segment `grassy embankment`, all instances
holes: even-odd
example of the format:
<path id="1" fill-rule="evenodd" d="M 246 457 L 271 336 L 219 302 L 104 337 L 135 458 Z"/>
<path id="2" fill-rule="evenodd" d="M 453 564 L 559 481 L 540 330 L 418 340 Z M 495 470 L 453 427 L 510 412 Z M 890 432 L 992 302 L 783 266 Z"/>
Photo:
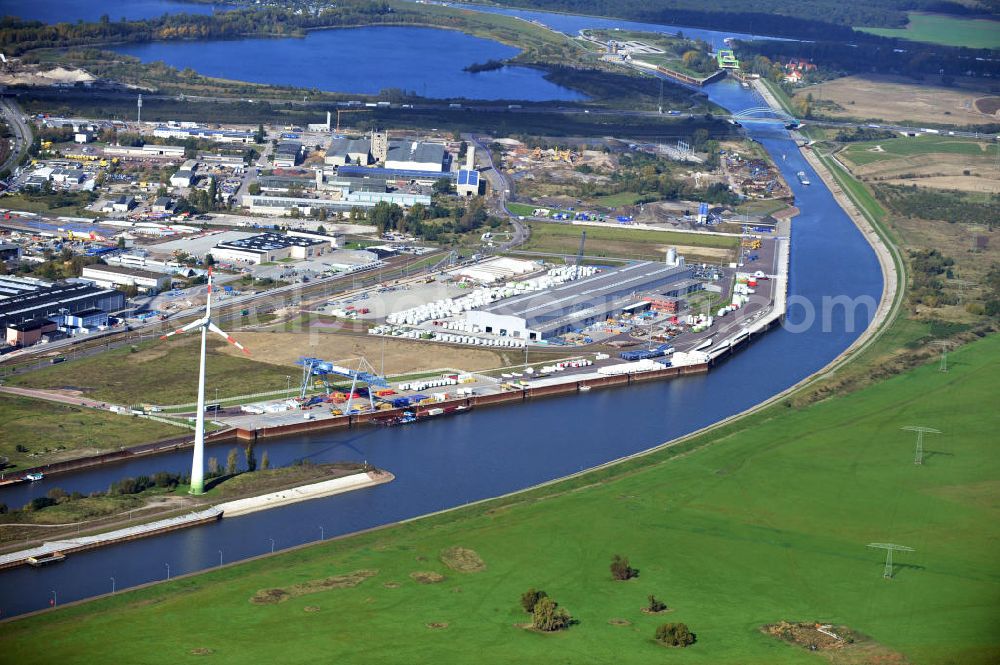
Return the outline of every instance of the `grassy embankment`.
<path id="1" fill-rule="evenodd" d="M 8 379 L 7 384 L 26 388 L 57 389 L 68 388 L 82 391 L 85 397 L 120 404 L 180 404 L 194 401 L 198 368 L 198 339 L 194 336 L 173 341 L 156 341 L 137 344 L 134 354 L 128 346 L 79 360 L 72 360 Z M 285 368 L 219 352 L 226 343 L 210 340 L 205 383 L 211 400 L 217 387 L 220 397 L 251 394 L 286 388 L 286 376 L 298 368 Z"/>
<path id="2" fill-rule="evenodd" d="M 994 336 L 955 352 L 948 374 L 929 365 L 856 393 L 797 410 L 779 405 L 647 457 L 502 500 L 94 602 L 0 627 L 7 654 L 18 662 L 136 660 L 132 645 L 110 636 L 127 634 L 144 645 L 142 663 L 174 662 L 201 648 L 223 663 L 270 659 L 293 663 L 336 657 L 353 662 L 466 662 L 474 652 L 479 662 L 648 663 L 668 656 L 651 638 L 656 624 L 683 620 L 699 637 L 695 646 L 668 653 L 676 663 L 815 663 L 817 656 L 760 634 L 760 625 L 782 619 L 831 621 L 861 631 L 915 663 L 990 663 L 1000 656 L 995 607 L 1000 594 L 995 493 L 1000 460 L 992 455 L 991 386 L 1000 365 L 1000 337 Z M 563 634 L 546 636 L 522 630 L 518 596 L 530 586 L 544 589 L 580 621 Z M 475 550 L 486 566 L 477 572 L 457 572 L 443 562 L 440 553 L 456 545 Z M 935 426 L 944 433 L 928 440 L 925 465 L 913 465 L 913 436 L 898 428 L 915 422 Z M 895 580 L 882 580 L 883 554 L 865 545 L 889 540 L 917 549 L 896 558 Z M 626 554 L 641 573 L 627 584 L 610 580 L 607 564 L 614 553 Z M 356 588 L 317 589 L 319 580 L 360 570 L 377 572 Z M 666 601 L 673 611 L 661 618 L 640 612 L 650 592 Z M 260 605 L 249 600 L 264 589 L 282 589 L 291 595 L 285 602 Z M 410 576 L 423 570 L 445 576 L 439 584 L 419 584 Z M 247 632 L 280 632 L 280 640 L 245 640 Z"/>
<path id="3" fill-rule="evenodd" d="M 200 509 L 221 502 L 268 493 L 320 482 L 365 471 L 365 466 L 355 463 L 316 464 L 306 463 L 277 468 L 259 469 L 251 473 L 239 469 L 237 473 L 208 478 L 205 495 L 196 498 L 188 494 L 189 486 L 180 478 L 166 474 L 152 481 L 160 484 L 144 488 L 132 486 L 133 493 L 101 492 L 90 496 L 74 496 L 50 489 L 49 498 L 58 502 L 48 506 L 7 506 L 10 512 L 0 515 L 0 544 L 9 549 L 24 547 L 26 542 L 41 539 L 57 539 L 70 533 L 74 535 L 98 533 L 120 528 L 127 519 L 128 525 L 147 522 Z M 261 459 L 267 448 L 257 448 L 257 458 Z M 246 461 L 241 450 L 238 454 L 241 465 Z"/>
<path id="4" fill-rule="evenodd" d="M 994 20 L 966 18 L 918 12 L 909 12 L 909 22 L 904 29 L 860 27 L 855 29 L 885 37 L 953 46 L 988 49 L 1000 49 L 1000 22 Z"/>
<path id="5" fill-rule="evenodd" d="M 575 255 L 578 251 L 581 233 L 586 230 L 587 238 L 584 254 L 588 256 L 613 257 L 648 260 L 663 260 L 662 250 L 669 246 L 677 246 L 680 252 L 692 257 L 699 256 L 699 251 L 717 261 L 721 255 L 732 251 L 738 246 L 739 238 L 713 235 L 662 231 L 639 230 L 613 226 L 607 228 L 592 226 L 569 225 L 549 223 L 532 223 L 530 240 L 521 249 L 527 251 L 546 252 Z"/>
<path id="6" fill-rule="evenodd" d="M 27 468 L 65 459 L 89 455 L 156 440 L 186 434 L 189 430 L 154 421 L 132 417 L 126 417 L 107 412 L 2 394 L 0 398 L 0 456 L 7 456 L 13 468 Z M 26 451 L 18 451 L 17 446 L 22 446 Z"/>

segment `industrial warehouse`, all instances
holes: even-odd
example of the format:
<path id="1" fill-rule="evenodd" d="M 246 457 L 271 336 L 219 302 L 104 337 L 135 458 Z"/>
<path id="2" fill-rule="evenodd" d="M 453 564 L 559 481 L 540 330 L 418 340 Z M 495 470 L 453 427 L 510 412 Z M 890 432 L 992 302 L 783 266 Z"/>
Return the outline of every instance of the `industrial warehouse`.
<path id="1" fill-rule="evenodd" d="M 320 256 L 331 248 L 331 242 L 312 237 L 305 237 L 271 233 L 265 233 L 241 239 L 221 242 L 212 249 L 213 258 L 218 260 L 258 264 L 291 258 L 300 259 L 307 259 Z"/>
<path id="2" fill-rule="evenodd" d="M 120 311 L 125 305 L 125 296 L 121 292 L 96 286 L 90 283 L 61 283 L 53 284 L 38 280 L 26 280 L 22 278 L 2 277 L 0 281 L 0 329 L 5 330 L 5 340 L 7 344 L 16 347 L 28 346 L 41 340 L 74 333 L 76 329 L 88 329 L 108 324 L 108 313 Z"/>
<path id="3" fill-rule="evenodd" d="M 658 263 L 642 262 L 608 270 L 583 279 L 575 280 L 546 291 L 521 295 L 465 314 L 465 321 L 474 329 L 490 334 L 535 340 L 546 339 L 621 313 L 636 304 L 636 295 L 654 291 L 669 296 L 685 295 L 702 287 L 701 283 L 690 279 L 693 272 L 681 259 L 679 265 L 672 266 Z"/>

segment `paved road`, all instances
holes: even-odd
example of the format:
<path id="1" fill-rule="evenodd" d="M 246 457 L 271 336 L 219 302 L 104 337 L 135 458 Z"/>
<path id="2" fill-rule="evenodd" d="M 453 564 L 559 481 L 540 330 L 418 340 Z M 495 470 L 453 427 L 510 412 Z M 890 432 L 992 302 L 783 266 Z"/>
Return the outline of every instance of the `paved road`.
<path id="1" fill-rule="evenodd" d="M 25 122 L 23 113 L 15 101 L 9 98 L 2 98 L 0 102 L 0 111 L 15 135 L 15 143 L 9 156 L 0 167 L 0 171 L 7 169 L 13 170 L 21 156 L 28 148 L 34 139 L 30 126 Z"/>
<path id="2" fill-rule="evenodd" d="M 108 410 L 112 405 L 80 396 L 68 394 L 47 390 L 30 389 L 7 386 L 0 386 L 0 392 L 18 396 L 26 397 L 75 406 L 82 406 L 95 409 Z"/>
<path id="3" fill-rule="evenodd" d="M 524 244 L 528 240 L 530 233 L 530 228 L 519 219 L 517 215 L 512 215 L 507 208 L 507 202 L 515 197 L 515 183 L 505 172 L 497 168 L 493 160 L 492 153 L 480 137 L 473 134 L 466 134 L 466 138 L 476 146 L 478 156 L 486 156 L 487 167 L 480 170 L 490 184 L 491 194 L 489 201 L 489 212 L 495 216 L 508 219 L 514 230 L 512 238 L 507 242 L 499 246 L 499 251 L 508 251 Z"/>

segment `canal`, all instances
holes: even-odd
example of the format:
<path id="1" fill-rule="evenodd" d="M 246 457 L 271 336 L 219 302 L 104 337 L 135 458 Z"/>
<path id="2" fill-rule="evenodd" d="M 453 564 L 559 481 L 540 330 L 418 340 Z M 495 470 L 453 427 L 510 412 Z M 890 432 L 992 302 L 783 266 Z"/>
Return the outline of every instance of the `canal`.
<path id="1" fill-rule="evenodd" d="M 779 125 L 747 122 L 747 132 L 769 151 L 792 187 L 801 213 L 793 222 L 789 291 L 790 307 L 785 325 L 769 333 L 704 375 L 621 389 L 596 390 L 577 396 L 534 401 L 523 405 L 492 408 L 404 428 L 376 428 L 289 438 L 263 445 L 276 465 L 302 459 L 366 461 L 395 473 L 396 481 L 379 487 L 308 502 L 68 557 L 64 563 L 44 569 L 20 568 L 1 573 L 0 609 L 4 617 L 46 607 L 55 590 L 61 603 L 109 592 L 113 576 L 119 589 L 165 578 L 168 565 L 173 577 L 268 552 L 287 547 L 381 525 L 521 489 L 647 449 L 747 409 L 814 373 L 850 345 L 868 324 L 882 290 L 882 280 L 875 254 Z M 189 454 L 182 452 L 84 472 L 0 491 L 0 501 L 16 506 L 54 486 L 84 492 L 100 490 L 122 476 L 166 470 L 187 471 Z M 733 111 L 764 105 L 754 93 L 727 79 L 705 89 L 713 101 Z M 823 307 L 832 296 L 872 305 L 868 308 Z M 814 184 L 802 187 L 794 175 L 804 170 Z M 224 459 L 227 446 L 208 453 Z"/>

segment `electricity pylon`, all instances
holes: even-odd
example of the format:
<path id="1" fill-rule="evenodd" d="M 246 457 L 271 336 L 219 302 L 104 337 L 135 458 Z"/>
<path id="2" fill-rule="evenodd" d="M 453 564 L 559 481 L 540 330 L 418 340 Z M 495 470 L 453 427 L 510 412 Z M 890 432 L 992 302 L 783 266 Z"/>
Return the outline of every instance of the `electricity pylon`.
<path id="1" fill-rule="evenodd" d="M 925 433 L 941 433 L 940 431 L 932 428 L 919 426 L 907 426 L 900 428 L 903 430 L 916 432 L 917 436 L 914 460 L 914 465 L 923 465 L 923 437 Z"/>
<path id="2" fill-rule="evenodd" d="M 889 543 L 871 543 L 867 545 L 870 548 L 884 549 L 886 552 L 886 560 L 883 575 L 883 579 L 893 579 L 893 566 L 892 555 L 893 551 L 902 551 L 911 552 L 916 551 L 910 547 Z"/>

